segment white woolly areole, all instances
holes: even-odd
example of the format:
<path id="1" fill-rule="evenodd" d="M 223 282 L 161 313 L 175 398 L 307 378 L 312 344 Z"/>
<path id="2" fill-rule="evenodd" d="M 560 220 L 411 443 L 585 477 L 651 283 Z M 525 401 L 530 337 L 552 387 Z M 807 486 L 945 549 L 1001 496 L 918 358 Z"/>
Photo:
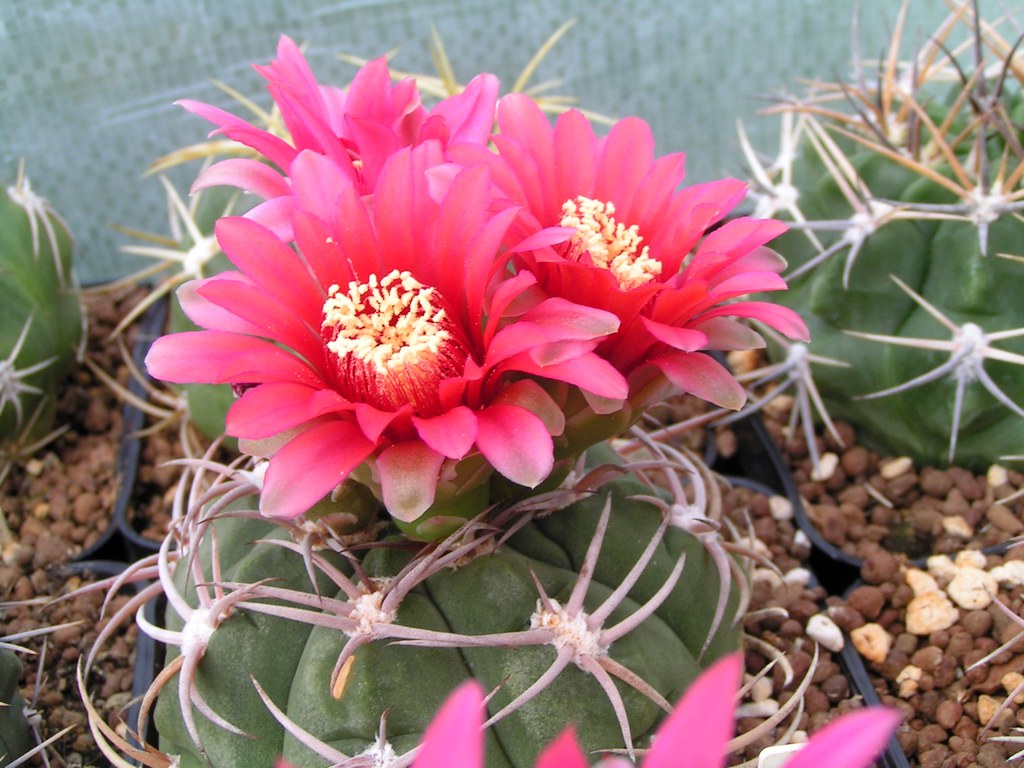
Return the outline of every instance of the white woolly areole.
<path id="1" fill-rule="evenodd" d="M 181 632 L 181 652 L 184 657 L 189 657 L 196 653 L 202 654 L 208 646 L 211 637 L 215 629 L 215 617 L 209 609 L 200 607 L 195 609 L 186 622 Z"/>
<path id="2" fill-rule="evenodd" d="M 397 764 L 397 755 L 392 746 L 386 740 L 382 740 L 378 737 L 373 744 L 356 757 L 374 761 L 368 764 L 376 768 L 390 768 L 390 766 Z"/>
<path id="3" fill-rule="evenodd" d="M 396 616 L 396 612 L 381 609 L 384 598 L 384 593 L 380 591 L 374 591 L 360 596 L 352 601 L 353 607 L 349 617 L 357 624 L 352 631 L 347 633 L 350 637 L 374 634 L 376 626 L 391 624 Z"/>
<path id="4" fill-rule="evenodd" d="M 599 657 L 607 654 L 608 646 L 602 644 L 599 639 L 599 632 L 589 629 L 586 620 L 586 614 L 582 613 L 576 616 L 570 616 L 556 600 L 549 600 L 551 610 L 545 609 L 542 601 L 538 599 L 536 612 L 531 616 L 530 625 L 531 629 L 546 629 L 552 632 L 551 645 L 560 650 L 568 645 L 574 649 L 574 657 L 579 658 L 584 656 Z"/>

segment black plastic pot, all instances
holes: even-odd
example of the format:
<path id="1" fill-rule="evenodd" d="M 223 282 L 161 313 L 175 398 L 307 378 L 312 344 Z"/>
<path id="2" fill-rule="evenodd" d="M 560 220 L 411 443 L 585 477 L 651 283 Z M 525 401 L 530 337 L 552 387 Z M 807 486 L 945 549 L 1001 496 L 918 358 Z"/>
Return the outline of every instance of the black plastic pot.
<path id="1" fill-rule="evenodd" d="M 131 513 L 142 447 L 138 432 L 144 427 L 145 413 L 130 403 L 126 403 L 124 419 L 125 429 L 121 452 L 125 463 L 122 476 L 123 484 L 115 506 L 114 515 L 115 524 L 127 559 L 133 561 L 157 551 L 160 543 L 141 534 Z M 167 301 L 159 301 L 153 305 L 140 322 L 138 336 L 133 349 L 133 360 L 139 371 L 145 371 L 144 359 L 153 341 L 162 334 L 167 318 L 168 305 Z M 146 393 L 141 383 L 133 379 L 129 386 L 130 391 L 141 399 L 146 399 Z"/>
<path id="2" fill-rule="evenodd" d="M 769 434 L 759 413 L 754 413 L 732 425 L 738 441 L 738 449 L 728 462 L 722 462 L 714 468 L 725 473 L 749 478 L 765 485 L 787 498 L 792 506 L 795 522 L 811 543 L 810 566 L 820 584 L 833 594 L 841 594 L 859 576 L 862 560 L 842 551 L 827 541 L 809 519 L 788 465 Z"/>
<path id="3" fill-rule="evenodd" d="M 715 468 L 726 474 L 731 483 L 757 489 L 767 487 L 768 491 L 784 495 L 792 506 L 795 523 L 811 542 L 810 566 L 814 579 L 830 594 L 843 594 L 857 583 L 862 561 L 842 551 L 824 539 L 807 515 L 788 466 L 769 434 L 760 415 L 756 413 L 732 425 L 740 445 L 735 455 Z M 837 655 L 840 665 L 850 684 L 852 692 L 860 697 L 867 706 L 881 706 L 881 700 L 872 683 L 867 667 L 848 636 L 844 632 L 844 646 Z M 875 765 L 879 768 L 910 768 L 910 764 L 894 735 Z"/>

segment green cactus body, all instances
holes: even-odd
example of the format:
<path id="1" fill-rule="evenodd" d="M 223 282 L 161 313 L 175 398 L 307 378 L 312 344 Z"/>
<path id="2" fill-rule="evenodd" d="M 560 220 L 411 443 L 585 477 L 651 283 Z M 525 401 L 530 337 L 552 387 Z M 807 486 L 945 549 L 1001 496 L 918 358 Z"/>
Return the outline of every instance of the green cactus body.
<path id="1" fill-rule="evenodd" d="M 0 766 L 7 765 L 33 748 L 34 744 L 33 734 L 24 714 L 25 703 L 17 691 L 22 669 L 21 662 L 12 650 L 0 649 Z"/>
<path id="2" fill-rule="evenodd" d="M 328 681 L 347 637 L 334 628 L 307 625 L 242 609 L 218 627 L 200 664 L 198 689 L 215 712 L 258 739 L 235 735 L 198 716 L 200 737 L 214 765 L 269 765 L 279 753 L 298 766 L 320 766 L 326 763 L 277 724 L 252 687 L 250 673 L 291 720 L 339 751 L 353 757 L 373 747 L 386 710 L 386 738 L 398 755 L 414 747 L 446 696 L 465 678 L 477 678 L 486 689 L 499 689 L 488 705 L 492 715 L 535 682 L 556 658 L 553 645 L 440 648 L 401 645 L 379 640 L 361 646 L 355 653 L 343 695 L 333 698 Z M 651 489 L 626 476 L 607 485 L 596 495 L 527 524 L 501 546 L 461 566 L 434 573 L 405 597 L 398 611 L 397 624 L 468 635 L 526 632 L 539 603 L 533 573 L 550 599 L 566 605 L 611 486 L 613 499 L 608 528 L 584 606 L 589 613 L 621 583 L 659 527 L 663 512 L 647 502 L 628 498 Z M 627 597 L 604 623 L 610 627 L 656 594 L 683 553 L 686 557 L 682 578 L 656 612 L 608 647 L 609 657 L 651 684 L 667 700 L 673 703 L 706 663 L 739 646 L 738 630 L 726 620 L 701 656 L 714 616 L 719 582 L 715 566 L 697 538 L 677 528 L 669 528 L 655 555 Z M 611 705 L 596 679 L 571 662 L 538 696 L 491 727 L 487 735 L 488 766 L 531 766 L 539 750 L 572 721 L 585 749 L 621 748 L 623 738 Z M 222 519 L 216 524 L 225 581 L 252 582 L 271 574 L 294 588 L 310 589 L 302 558 L 269 543 L 248 544 L 272 526 L 248 519 Z M 156 713 L 162 752 L 182 755 L 181 766 L 203 766 L 202 755 L 190 739 L 180 713 L 177 687 L 172 684 L 161 692 Z M 665 713 L 633 688 L 617 681 L 636 743 L 642 745 Z M 367 553 L 360 566 L 379 584 L 396 574 L 410 559 L 409 549 L 377 548 Z M 182 619 L 172 614 L 167 625 L 179 629 Z"/>
<path id="3" fill-rule="evenodd" d="M 810 353 L 846 363 L 848 367 L 814 366 L 813 375 L 831 418 L 852 423 L 865 443 L 882 453 L 911 456 L 919 465 L 955 463 L 983 470 L 1002 456 L 1024 454 L 1024 357 L 1024 337 L 1007 333 L 1024 327 L 1024 264 L 1004 256 L 1024 254 L 1024 222 L 1019 215 L 1021 134 L 1016 125 L 997 117 L 999 108 L 1012 115 L 1020 111 L 1020 83 L 1009 77 L 996 104 L 984 117 L 970 105 L 984 103 L 996 85 L 982 78 L 967 86 L 938 81 L 948 67 L 923 67 L 913 97 L 892 80 L 896 67 L 880 69 L 881 85 L 892 101 L 887 106 L 873 85 L 850 84 L 841 91 L 853 105 L 848 111 L 806 108 L 814 99 L 794 104 L 791 117 L 800 132 L 794 157 L 784 168 L 803 223 L 772 244 L 789 262 L 789 291 L 771 297 L 801 312 L 811 332 Z M 869 113 L 881 127 L 869 128 L 863 116 Z M 830 249 L 833 253 L 812 267 L 805 266 Z M 773 347 L 772 357 L 784 357 L 786 348 Z M 983 161 L 977 149 L 983 143 L 988 151 Z"/>
<path id="4" fill-rule="evenodd" d="M 64 224 L 44 200 L 33 194 L 26 179 L 22 178 L 0 193 L 0 456 L 16 457 L 46 436 L 52 429 L 56 406 L 55 393 L 74 363 L 83 339 L 84 313 L 72 270 L 72 238 Z"/>

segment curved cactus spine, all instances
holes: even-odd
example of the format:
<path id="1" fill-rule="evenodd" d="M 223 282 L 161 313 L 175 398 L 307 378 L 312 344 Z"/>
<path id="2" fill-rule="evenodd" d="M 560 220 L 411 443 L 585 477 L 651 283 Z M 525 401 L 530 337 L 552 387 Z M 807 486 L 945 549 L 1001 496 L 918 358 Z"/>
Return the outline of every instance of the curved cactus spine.
<path id="1" fill-rule="evenodd" d="M 56 390 L 78 356 L 84 341 L 85 317 L 71 263 L 72 239 L 63 221 L 46 200 L 34 193 L 21 167 L 17 179 L 0 194 L 0 456 L 5 472 L 10 462 L 29 454 L 55 436 L 52 431 L 56 405 Z"/>
<path id="2" fill-rule="evenodd" d="M 910 456 L 921 464 L 960 464 L 984 468 L 1003 455 L 1024 453 L 1024 318 L 1018 298 L 1024 287 L 1024 272 L 1018 260 L 1002 257 L 1018 255 L 1024 232 L 1020 211 L 1024 209 L 1024 147 L 1019 126 L 1024 103 L 1017 50 L 980 16 L 976 4 L 962 2 L 910 62 L 899 61 L 899 47 L 910 3 L 903 4 L 889 51 L 877 69 L 877 83 L 857 64 L 858 77 L 853 83 L 816 84 L 805 98 L 789 100 L 778 108 L 784 115 L 782 153 L 776 162 L 763 163 L 745 142 L 745 154 L 753 168 L 759 213 L 791 219 L 795 230 L 777 243 L 790 265 L 788 292 L 773 299 L 801 311 L 811 330 L 810 352 L 844 361 L 848 369 L 815 366 L 815 379 L 831 417 L 851 422 L 865 441 L 882 451 Z M 957 29 L 969 30 L 962 43 L 954 39 Z"/>

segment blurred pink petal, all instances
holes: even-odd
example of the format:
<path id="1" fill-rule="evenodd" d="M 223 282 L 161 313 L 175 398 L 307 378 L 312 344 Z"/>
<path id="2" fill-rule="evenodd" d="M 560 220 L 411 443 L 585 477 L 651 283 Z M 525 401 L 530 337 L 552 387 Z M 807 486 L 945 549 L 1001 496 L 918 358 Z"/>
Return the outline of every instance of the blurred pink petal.
<path id="1" fill-rule="evenodd" d="M 832 768 L 868 768 L 882 752 L 893 732 L 902 720 L 902 716 L 895 710 L 872 708 L 846 714 L 813 735 L 809 742 L 786 764 L 786 768 L 818 768 L 823 765 Z"/>
<path id="2" fill-rule="evenodd" d="M 413 763 L 413 768 L 482 768 L 484 756 L 482 726 L 484 719 L 483 692 L 476 681 L 468 681 L 457 688 L 448 698 L 428 727 Z"/>

